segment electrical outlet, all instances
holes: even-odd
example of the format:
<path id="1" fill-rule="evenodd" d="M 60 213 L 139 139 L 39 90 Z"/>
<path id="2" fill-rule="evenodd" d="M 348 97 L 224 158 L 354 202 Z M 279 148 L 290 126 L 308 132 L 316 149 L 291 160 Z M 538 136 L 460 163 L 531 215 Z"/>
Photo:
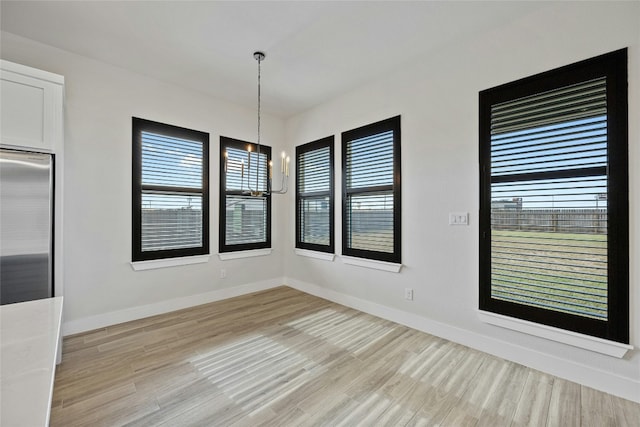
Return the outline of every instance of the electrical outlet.
<path id="1" fill-rule="evenodd" d="M 226 269 L 221 269 L 220 272 L 220 278 L 222 279 L 226 278 L 227 274 Z"/>
<path id="2" fill-rule="evenodd" d="M 413 300 L 413 289 L 411 288 L 405 288 L 405 299 L 411 301 Z"/>

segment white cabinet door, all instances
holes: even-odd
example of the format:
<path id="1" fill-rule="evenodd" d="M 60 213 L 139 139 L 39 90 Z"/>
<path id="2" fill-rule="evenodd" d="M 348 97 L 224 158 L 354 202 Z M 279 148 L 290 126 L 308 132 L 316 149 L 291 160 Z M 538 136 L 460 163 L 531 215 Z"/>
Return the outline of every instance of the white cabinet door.
<path id="1" fill-rule="evenodd" d="M 54 152 L 62 141 L 63 77 L 54 74 L 8 62 L 2 61 L 0 79 L 0 132 L 2 145 L 48 152 Z"/>

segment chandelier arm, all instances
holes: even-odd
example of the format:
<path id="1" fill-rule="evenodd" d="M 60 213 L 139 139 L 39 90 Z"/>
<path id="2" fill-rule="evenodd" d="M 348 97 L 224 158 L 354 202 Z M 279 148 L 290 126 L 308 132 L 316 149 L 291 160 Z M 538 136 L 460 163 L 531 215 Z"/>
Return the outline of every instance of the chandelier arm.
<path id="1" fill-rule="evenodd" d="M 272 189 L 271 188 L 270 194 L 286 194 L 288 190 L 288 177 L 285 175 L 287 174 L 283 174 L 282 173 L 281 178 L 280 188 L 276 190 Z"/>

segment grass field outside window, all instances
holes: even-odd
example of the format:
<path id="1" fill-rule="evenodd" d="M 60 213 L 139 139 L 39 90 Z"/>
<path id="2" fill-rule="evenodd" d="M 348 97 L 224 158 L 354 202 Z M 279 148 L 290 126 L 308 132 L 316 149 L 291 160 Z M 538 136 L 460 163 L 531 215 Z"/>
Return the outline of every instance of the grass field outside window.
<path id="1" fill-rule="evenodd" d="M 607 234 L 577 234 L 541 232 L 492 230 L 492 298 L 504 300 L 593 318 L 607 320 Z"/>

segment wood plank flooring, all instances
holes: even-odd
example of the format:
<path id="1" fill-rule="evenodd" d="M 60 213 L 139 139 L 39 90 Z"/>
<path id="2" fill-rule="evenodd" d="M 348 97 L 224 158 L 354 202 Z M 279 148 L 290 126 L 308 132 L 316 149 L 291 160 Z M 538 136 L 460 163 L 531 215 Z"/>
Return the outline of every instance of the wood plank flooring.
<path id="1" fill-rule="evenodd" d="M 62 363 L 57 368 L 51 417 L 51 426 L 433 426 L 639 426 L 640 405 L 569 382 L 283 286 L 279 288 L 131 322 L 64 338 Z"/>

